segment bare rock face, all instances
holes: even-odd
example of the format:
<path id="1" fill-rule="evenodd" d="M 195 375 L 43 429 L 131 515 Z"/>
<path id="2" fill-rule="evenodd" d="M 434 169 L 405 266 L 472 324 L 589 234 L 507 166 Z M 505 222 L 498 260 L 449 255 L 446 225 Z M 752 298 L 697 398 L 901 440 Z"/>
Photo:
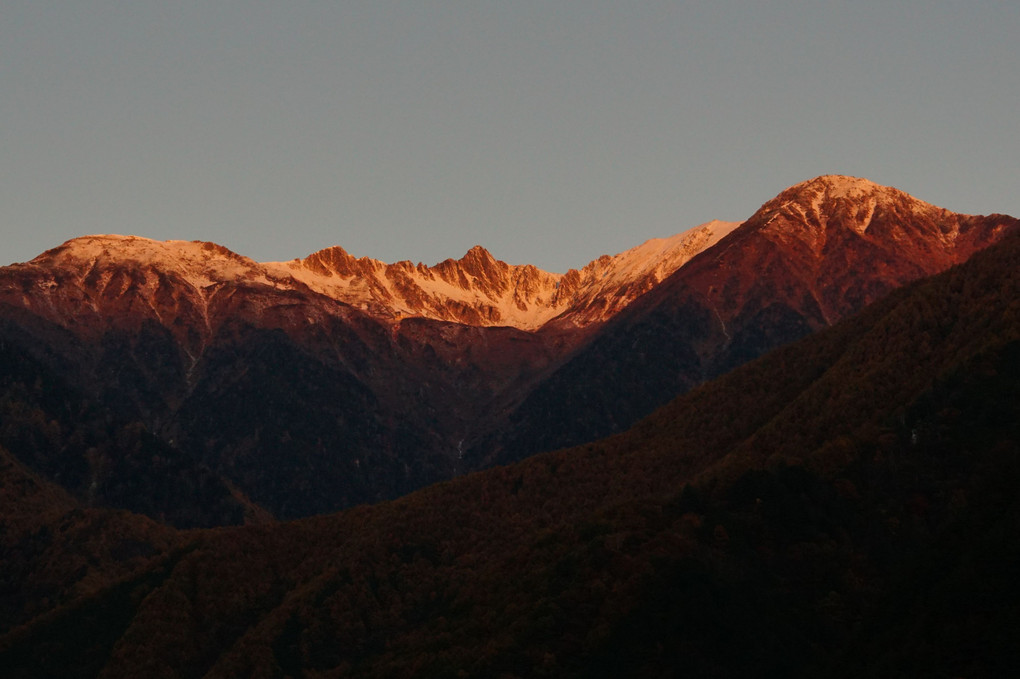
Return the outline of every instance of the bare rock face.
<path id="1" fill-rule="evenodd" d="M 419 317 L 485 327 L 506 326 L 532 331 L 554 321 L 558 327 L 585 327 L 605 322 L 623 307 L 732 230 L 738 224 L 714 221 L 670 238 L 652 240 L 619 255 L 602 257 L 581 269 L 559 274 L 545 272 L 531 265 L 511 265 L 496 259 L 483 246 L 472 247 L 460 260 L 448 259 L 433 266 L 403 262 L 388 264 L 367 258 L 356 259 L 337 246 L 322 250 L 302 260 L 265 264 L 267 272 L 281 278 L 292 277 L 314 291 L 363 310 L 382 320 Z"/>
<path id="2" fill-rule="evenodd" d="M 559 325 L 567 323 L 577 326 L 606 322 L 636 299 L 652 289 L 700 253 L 712 247 L 738 227 L 739 223 L 714 220 L 682 234 L 670 238 L 649 240 L 637 247 L 615 256 L 603 256 L 586 265 L 580 272 L 568 272 L 563 281 L 563 298 L 569 300 L 569 308 L 555 321 Z"/>
<path id="3" fill-rule="evenodd" d="M 67 242 L 23 264 L 0 268 L 0 350 L 8 343 L 106 408 L 110 417 L 138 423 L 170 449 L 193 480 L 213 473 L 249 516 L 264 510 L 285 519 L 386 499 L 472 469 L 621 431 L 671 398 L 767 350 L 837 321 L 906 282 L 943 270 L 1018 227 L 1015 218 L 957 215 L 867 180 L 828 175 L 788 188 L 743 223 L 711 222 L 669 238 L 656 239 L 561 274 L 501 261 L 481 247 L 431 266 L 404 261 L 388 264 L 331 247 L 290 262 L 258 263 L 212 243 L 151 240 L 128 236 L 88 236 Z M 79 476 L 130 488 L 130 480 L 104 479 L 117 466 L 79 459 Z"/>

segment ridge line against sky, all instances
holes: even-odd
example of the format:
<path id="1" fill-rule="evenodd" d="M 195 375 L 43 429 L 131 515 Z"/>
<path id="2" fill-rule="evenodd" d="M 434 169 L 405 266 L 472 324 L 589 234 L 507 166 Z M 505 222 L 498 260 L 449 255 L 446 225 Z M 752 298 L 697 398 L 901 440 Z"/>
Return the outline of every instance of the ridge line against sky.
<path id="1" fill-rule="evenodd" d="M 75 236 L 98 233 L 216 242 L 258 261 L 283 261 L 336 244 L 358 257 L 434 264 L 481 244 L 499 259 L 557 273 L 715 219 L 740 221 L 788 186 L 821 174 L 859 175 L 956 212 L 1020 214 L 1020 140 L 1015 116 L 1020 107 L 1020 4 L 1001 2 L 765 2 L 471 2 L 178 2 L 95 0 L 45 3 L 5 0 L 0 29 L 0 265 L 28 259 Z"/>

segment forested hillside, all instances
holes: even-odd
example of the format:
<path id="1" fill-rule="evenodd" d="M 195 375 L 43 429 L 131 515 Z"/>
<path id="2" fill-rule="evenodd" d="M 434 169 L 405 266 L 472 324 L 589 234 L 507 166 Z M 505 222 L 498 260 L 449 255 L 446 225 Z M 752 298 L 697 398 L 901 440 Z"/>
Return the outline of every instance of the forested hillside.
<path id="1" fill-rule="evenodd" d="M 23 624 L 0 637 L 0 662 L 14 676 L 437 676 L 575 677 L 718 676 L 1003 676 L 1018 664 L 1020 591 L 1014 582 L 1020 559 L 1020 291 L 1020 238 L 1014 235 L 947 272 L 901 289 L 853 318 L 757 360 L 676 400 L 620 436 L 438 484 L 396 501 L 288 523 L 163 535 L 130 523 L 145 551 L 128 572 L 88 558 L 76 576 L 93 587 L 59 590 L 53 599 L 22 602 L 10 615 Z M 3 534 L 60 554 L 81 541 L 29 516 L 7 524 Z M 6 578 L 7 592 L 34 581 L 32 566 L 60 561 L 40 556 Z M 86 523 L 102 543 L 126 533 L 112 518 Z M 19 466 L 6 464 L 4 492 L 32 483 Z"/>
<path id="2" fill-rule="evenodd" d="M 24 263 L 0 267 L 0 390 L 20 405 L 0 412 L 0 447 L 88 507 L 126 509 L 182 529 L 294 519 L 390 500 L 439 481 L 622 432 L 677 396 L 746 362 L 859 311 L 904 284 L 943 271 L 1020 227 L 1015 217 L 961 215 L 861 178 L 827 175 L 794 185 L 766 203 L 743 223 L 710 223 L 666 239 L 656 239 L 562 275 L 498 261 L 480 247 L 432 267 L 355 258 L 337 247 L 288 263 L 258 263 L 217 244 L 107 235 L 77 237 Z"/>

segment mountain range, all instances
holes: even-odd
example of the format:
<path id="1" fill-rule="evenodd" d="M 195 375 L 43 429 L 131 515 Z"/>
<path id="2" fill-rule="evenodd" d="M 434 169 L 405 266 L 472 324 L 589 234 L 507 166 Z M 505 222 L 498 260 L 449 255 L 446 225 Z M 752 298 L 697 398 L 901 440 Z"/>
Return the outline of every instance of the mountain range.
<path id="1" fill-rule="evenodd" d="M 38 382 L 63 385 L 64 404 L 40 407 L 41 417 L 56 424 L 45 447 L 22 426 L 0 443 L 90 506 L 124 507 L 184 527 L 294 518 L 392 498 L 437 481 L 623 431 L 674 397 L 745 362 L 855 312 L 907 282 L 946 269 L 1017 228 L 1017 219 L 999 215 L 980 217 L 955 214 L 867 180 L 828 175 L 788 188 L 742 223 L 711 222 L 673 237 L 651 241 L 560 275 L 498 261 L 481 247 L 433 266 L 357 259 L 336 246 L 290 262 L 258 263 L 212 243 L 149 240 L 125 235 L 76 238 L 25 263 L 0 268 L 0 339 L 21 372 L 30 364 Z M 75 410 L 111 421 L 109 432 L 84 431 Z M 115 441 L 125 427 L 139 441 L 128 451 Z"/>
<path id="2" fill-rule="evenodd" d="M 96 314 L 85 328 L 64 320 L 65 307 L 17 304 L 5 286 L 0 448 L 0 663 L 11 676 L 632 677 L 667 676 L 1002 676 L 1016 667 L 1020 568 L 1020 272 L 1020 235 L 1014 218 L 957 216 L 861 180 L 827 176 L 792 188 L 610 317 L 568 333 L 552 319 L 536 330 L 402 318 L 383 321 L 335 301 L 348 314 L 314 334 L 306 320 L 312 294 L 288 288 L 275 297 L 266 282 L 223 285 L 210 317 L 211 339 L 193 365 L 193 391 L 183 391 L 175 439 L 112 398 L 143 392 L 141 352 L 186 346 L 188 326 L 144 319 L 129 290 L 145 277 L 127 273 L 109 299 L 121 312 Z M 346 327 L 349 339 L 374 336 L 419 377 L 458 369 L 456 347 L 542 347 L 548 362 L 512 412 L 544 393 L 594 393 L 589 401 L 561 404 L 562 414 L 603 400 L 625 406 L 657 367 L 677 388 L 666 404 L 616 435 L 433 484 L 393 501 L 279 523 L 229 464 L 258 450 L 254 444 L 195 462 L 181 413 L 212 373 L 222 380 L 222 399 L 202 402 L 209 411 L 229 406 L 231 389 L 264 399 L 296 418 L 317 398 L 346 397 L 348 405 L 379 410 L 378 429 L 347 435 L 385 441 L 385 407 L 366 382 L 316 382 L 329 339 Z M 205 494 L 178 522 L 208 520 L 215 502 L 236 503 L 253 525 L 181 531 L 159 517 L 161 493 L 182 501 Z M 112 500 L 102 489 L 116 477 L 145 486 L 157 519 L 111 507 L 141 500 L 126 487 Z M 4 272 L 29 297 L 70 285 Z M 97 346 L 120 361 L 121 383 L 89 362 Z M 178 368 L 158 363 L 167 381 L 188 377 L 189 357 Z M 310 482 L 296 472 L 312 458 L 298 456 L 290 492 Z M 353 380 L 384 364 L 376 360 L 346 374 Z M 426 352 L 444 332 L 447 352 Z M 152 388 L 150 404 L 175 392 Z M 492 373 L 471 384 L 498 384 Z"/>

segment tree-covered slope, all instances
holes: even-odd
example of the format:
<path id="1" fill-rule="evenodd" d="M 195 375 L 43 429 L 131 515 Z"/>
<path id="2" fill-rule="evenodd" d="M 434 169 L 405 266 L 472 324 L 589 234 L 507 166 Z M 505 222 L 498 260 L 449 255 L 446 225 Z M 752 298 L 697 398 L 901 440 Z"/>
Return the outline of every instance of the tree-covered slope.
<path id="1" fill-rule="evenodd" d="M 1014 235 L 947 272 L 897 291 L 853 318 L 752 362 L 679 398 L 620 436 L 435 485 L 396 501 L 290 523 L 190 532 L 187 550 L 172 551 L 133 580 L 144 596 L 128 599 L 114 582 L 73 606 L 55 607 L 0 639 L 0 663 L 15 676 L 39 676 L 75 668 L 83 643 L 59 633 L 88 624 L 117 638 L 90 647 L 103 676 L 416 676 L 599 677 L 694 676 L 1000 676 L 1018 664 L 1020 590 L 1012 580 L 1020 564 L 1020 463 L 1020 238 Z"/>
<path id="2" fill-rule="evenodd" d="M 243 523 L 246 513 L 260 512 L 222 476 L 197 457 L 155 436 L 147 426 L 114 410 L 74 385 L 60 368 L 67 359 L 41 360 L 24 349 L 20 342 L 0 338 L 0 443 L 17 462 L 78 500 L 83 507 L 123 508 L 184 528 Z M 7 332 L 13 335 L 12 324 L 2 324 Z"/>

